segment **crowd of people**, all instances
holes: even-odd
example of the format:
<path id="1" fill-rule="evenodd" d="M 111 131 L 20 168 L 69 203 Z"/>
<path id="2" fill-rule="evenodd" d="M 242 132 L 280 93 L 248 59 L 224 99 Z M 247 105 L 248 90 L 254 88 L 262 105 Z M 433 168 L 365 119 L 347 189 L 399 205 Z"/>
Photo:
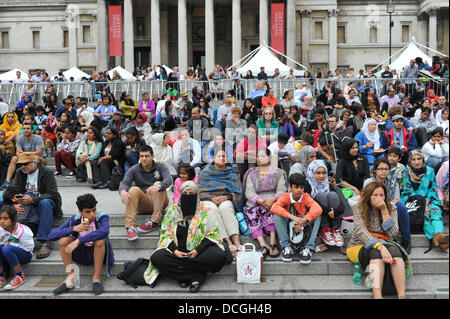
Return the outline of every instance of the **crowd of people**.
<path id="1" fill-rule="evenodd" d="M 15 289 L 27 280 L 20 265 L 30 262 L 34 250 L 39 260 L 50 256 L 49 241 L 59 241 L 61 257 L 66 267 L 74 262 L 94 266 L 93 293 L 100 294 L 103 290 L 100 275 L 102 265 L 106 262 L 108 271 L 114 262 L 114 253 L 108 238 L 109 228 L 108 216 L 96 214 L 96 199 L 90 194 L 78 196 L 78 212 L 57 229 L 52 231 L 53 218 L 63 216 L 56 178 L 67 167 L 66 176 L 97 189 L 117 190 L 125 209 L 124 227 L 128 241 L 138 240 L 140 234 L 159 230 L 161 238 L 144 275 L 146 283 L 154 286 L 160 273 L 177 281 L 192 292 L 199 291 L 208 271 L 217 272 L 242 250 L 240 232 L 248 227 L 251 238 L 258 242 L 263 256 L 291 262 L 297 252 L 302 265 L 311 263 L 312 254 L 345 246 L 341 230 L 343 218 L 354 219 L 354 229 L 346 251 L 349 260 L 364 266 L 376 266 L 383 270 L 377 274 L 382 282 L 385 266 L 389 265 L 399 298 L 406 298 L 405 285 L 411 249 L 411 233 L 423 232 L 431 244 L 446 252 L 448 246 L 448 234 L 444 232 L 443 214 L 448 211 L 448 144 L 449 130 L 447 97 L 436 94 L 428 79 L 419 79 L 418 71 L 428 67 L 418 57 L 405 67 L 399 78 L 387 68 L 383 73 L 384 85 L 377 89 L 370 83 L 371 73 L 358 76 L 349 71 L 347 86 L 341 91 L 334 82 L 341 74 L 329 72 L 327 84 L 317 93 L 302 83 L 276 97 L 262 66 L 255 89 L 244 99 L 238 86 L 222 95 L 223 104 L 216 108 L 209 106 L 215 92 L 210 88 L 196 87 L 190 92 L 180 92 L 170 79 L 177 79 L 176 68 L 168 77 L 165 92 L 143 92 L 141 100 L 134 100 L 127 91 L 116 97 L 109 92 L 107 81 L 99 90 L 95 105 L 90 105 L 87 98 L 68 96 L 59 102 L 50 85 L 41 101 L 33 101 L 32 92 L 25 92 L 22 100 L 2 117 L 0 129 L 0 187 L 3 192 L 0 213 L 0 288 Z M 227 77 L 240 81 L 235 68 L 228 75 L 218 65 L 210 75 L 217 79 Z M 430 68 L 431 72 L 448 76 L 447 62 L 443 64 L 436 60 Z M 53 292 L 60 295 L 74 287 L 69 270 L 69 278 Z M 7 286 L 5 268 L 8 264 L 16 276 Z M 151 214 L 145 223 L 136 226 L 137 213 Z M 49 157 L 55 157 L 56 172 L 46 166 Z M 373 287 L 374 298 L 381 298 L 381 287 Z M 189 76 L 205 76 L 198 70 L 192 70 Z M 243 213 L 244 219 L 236 219 L 236 213 Z M 140 70 L 145 79 L 151 72 Z M 316 246 L 316 237 L 323 243 Z"/>

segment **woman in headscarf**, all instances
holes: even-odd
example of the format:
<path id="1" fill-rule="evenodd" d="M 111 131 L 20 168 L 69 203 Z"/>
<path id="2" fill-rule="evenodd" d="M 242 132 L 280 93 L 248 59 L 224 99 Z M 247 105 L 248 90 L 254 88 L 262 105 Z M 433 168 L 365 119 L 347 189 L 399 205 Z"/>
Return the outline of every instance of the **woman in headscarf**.
<path id="1" fill-rule="evenodd" d="M 209 208 L 216 214 L 219 227 L 219 236 L 223 239 L 227 241 L 231 250 L 233 251 L 242 249 L 239 237 L 239 225 L 234 213 L 241 211 L 242 207 L 242 189 L 239 177 L 235 169 L 227 165 L 226 151 L 223 149 L 216 152 L 214 158 L 214 163 L 205 167 L 200 174 L 198 179 L 199 199 L 204 202 L 205 207 Z"/>
<path id="2" fill-rule="evenodd" d="M 374 163 L 377 158 L 384 156 L 384 150 L 381 149 L 382 141 L 382 137 L 377 127 L 377 121 L 372 118 L 366 119 L 360 132 L 356 134 L 354 138 L 359 144 L 359 150 L 360 154 L 366 157 L 370 165 Z"/>
<path id="3" fill-rule="evenodd" d="M 232 261 L 231 253 L 220 237 L 216 215 L 204 205 L 200 203 L 197 186 L 193 181 L 187 181 L 180 187 L 181 194 L 180 201 L 169 209 L 164 218 L 161 227 L 161 234 L 157 249 L 151 254 L 149 265 L 144 274 L 144 278 L 147 284 L 154 287 L 155 281 L 160 273 L 179 282 L 182 288 L 190 287 L 190 292 L 194 293 L 199 291 L 206 278 L 206 274 L 209 270 L 214 273 L 220 271 L 224 265 Z"/>
<path id="4" fill-rule="evenodd" d="M 438 190 L 435 177 L 434 169 L 425 165 L 424 156 L 420 150 L 413 150 L 410 153 L 407 165 L 403 173 L 403 188 L 401 194 L 401 199 L 404 204 L 406 204 L 409 198 L 416 195 L 422 196 L 426 200 L 424 218 L 425 216 L 424 227 L 424 232 L 430 243 L 440 247 L 444 252 L 448 247 L 448 234 L 444 234 L 444 225 L 442 215 L 442 204 L 438 197 Z"/>
<path id="5" fill-rule="evenodd" d="M 310 163 L 307 169 L 306 179 L 311 187 L 310 196 L 322 207 L 322 215 L 319 233 L 320 238 L 329 246 L 334 246 L 341 247 L 344 243 L 340 229 L 341 228 L 342 216 L 346 209 L 344 197 L 338 188 L 328 180 L 328 170 L 324 160 L 315 160 Z"/>
<path id="6" fill-rule="evenodd" d="M 27 104 L 28 104 L 34 101 L 31 95 L 30 94 L 26 94 L 23 98 L 23 99 L 18 102 L 15 108 L 15 111 L 20 119 L 23 115 L 23 110 Z"/>
<path id="7" fill-rule="evenodd" d="M 137 131 L 139 132 L 140 138 L 144 140 L 147 145 L 151 145 L 152 141 L 152 130 L 151 126 L 148 121 L 148 118 L 145 112 L 139 112 L 136 117 L 135 123 Z"/>
<path id="8" fill-rule="evenodd" d="M 281 169 L 275 166 L 270 166 L 271 154 L 269 149 L 260 149 L 257 154 L 257 167 L 249 169 L 244 177 L 243 184 L 243 189 L 247 201 L 244 209 L 245 217 L 249 227 L 249 231 L 253 240 L 257 240 L 261 248 L 261 252 L 264 258 L 270 253 L 270 257 L 274 258 L 279 256 L 280 252 L 277 246 L 276 229 L 273 215 L 270 211 L 272 206 L 282 194 L 287 192 L 287 178 L 285 172 Z M 270 233 L 270 246 L 266 243 L 265 235 Z"/>
<path id="9" fill-rule="evenodd" d="M 431 101 L 439 102 L 438 101 L 438 96 L 436 95 L 434 90 L 433 89 L 429 89 L 427 92 L 427 97 L 425 97 Z"/>
<path id="10" fill-rule="evenodd" d="M 6 134 L 6 140 L 11 142 L 15 144 L 15 142 L 17 138 L 22 127 L 22 123 L 21 125 L 18 120 L 18 115 L 13 111 L 9 111 L 11 112 L 6 113 L 3 119 L 3 122 L 1 126 L 0 124 L 0 129 L 4 130 Z"/>
<path id="11" fill-rule="evenodd" d="M 297 161 L 297 163 L 293 164 L 289 172 L 289 176 L 290 176 L 295 173 L 298 173 L 304 175 L 302 176 L 306 176 L 307 169 L 309 164 L 313 161 L 316 160 L 317 155 L 317 151 L 314 147 L 310 145 L 305 145 L 307 146 L 302 147 L 300 151 L 295 155 L 291 158 L 293 162 Z"/>
<path id="12" fill-rule="evenodd" d="M 299 112 L 304 116 L 306 117 L 306 116 L 311 109 L 315 108 L 315 104 L 312 96 L 307 95 L 307 96 L 304 97 L 304 101 L 300 104 L 299 108 Z"/>
<path id="13" fill-rule="evenodd" d="M 366 157 L 359 155 L 359 142 L 351 138 L 345 138 L 342 143 L 340 154 L 341 158 L 338 160 L 336 170 L 336 183 L 343 188 L 350 188 L 355 194 L 359 195 L 363 187 L 364 180 L 369 177 L 369 164 Z"/>

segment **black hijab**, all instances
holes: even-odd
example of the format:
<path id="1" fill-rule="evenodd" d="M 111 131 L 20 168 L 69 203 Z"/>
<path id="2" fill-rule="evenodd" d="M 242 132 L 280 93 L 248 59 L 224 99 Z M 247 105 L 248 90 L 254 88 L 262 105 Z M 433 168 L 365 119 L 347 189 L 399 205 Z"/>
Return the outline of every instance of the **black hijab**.
<path id="1" fill-rule="evenodd" d="M 359 142 L 352 138 L 345 138 L 342 143 L 341 147 L 341 151 L 340 153 L 342 158 L 347 161 L 352 161 L 357 160 L 359 156 L 358 155 L 354 156 L 350 155 L 350 153 L 349 153 L 354 144 L 357 143 L 358 143 L 359 146 Z"/>

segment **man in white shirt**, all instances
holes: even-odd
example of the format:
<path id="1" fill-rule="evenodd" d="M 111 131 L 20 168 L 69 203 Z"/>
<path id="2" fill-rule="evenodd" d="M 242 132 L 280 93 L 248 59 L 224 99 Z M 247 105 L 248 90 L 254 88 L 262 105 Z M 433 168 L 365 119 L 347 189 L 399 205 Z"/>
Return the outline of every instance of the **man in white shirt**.
<path id="1" fill-rule="evenodd" d="M 35 75 L 32 76 L 31 81 L 31 82 L 36 83 L 40 83 L 44 81 L 44 78 L 40 71 L 41 70 L 37 70 Z"/>
<path id="2" fill-rule="evenodd" d="M 190 137 L 189 131 L 186 129 L 182 129 L 180 133 L 181 139 L 176 141 L 173 146 L 172 151 L 172 158 L 174 163 L 176 167 L 181 163 L 189 163 L 193 168 L 200 166 L 202 162 L 201 159 L 201 147 L 199 142 Z"/>
<path id="3" fill-rule="evenodd" d="M 26 83 L 29 82 L 25 79 L 21 78 L 21 73 L 20 71 L 16 71 L 16 74 L 17 78 L 13 80 L 13 83 Z"/>
<path id="4" fill-rule="evenodd" d="M 224 130 L 226 125 L 226 121 L 230 120 L 232 119 L 232 115 L 231 110 L 235 105 L 234 103 L 231 103 L 231 95 L 226 93 L 224 101 L 226 103 L 219 107 L 217 114 L 217 119 L 215 124 L 215 128 L 216 128 L 220 131 Z"/>
<path id="5" fill-rule="evenodd" d="M 292 144 L 288 143 L 289 137 L 287 134 L 280 133 L 278 136 L 278 141 L 271 143 L 268 148 L 271 152 L 272 160 L 271 162 L 274 163 L 278 162 L 278 166 L 286 172 L 286 176 L 288 176 L 290 169 L 292 165 L 292 160 L 291 162 L 290 157 L 295 155 L 296 153 L 295 149 Z"/>
<path id="6" fill-rule="evenodd" d="M 231 72 L 228 72 L 228 75 L 229 79 L 236 80 L 236 79 L 240 79 L 240 75 L 237 71 L 237 70 L 236 66 L 233 66 Z"/>

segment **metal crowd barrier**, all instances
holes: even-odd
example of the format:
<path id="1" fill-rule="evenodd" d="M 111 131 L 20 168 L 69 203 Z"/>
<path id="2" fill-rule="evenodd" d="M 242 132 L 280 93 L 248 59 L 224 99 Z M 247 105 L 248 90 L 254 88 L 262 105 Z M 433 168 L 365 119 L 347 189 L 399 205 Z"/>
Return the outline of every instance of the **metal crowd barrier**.
<path id="1" fill-rule="evenodd" d="M 59 101 L 70 95 L 77 97 L 87 97 L 90 103 L 95 103 L 96 95 L 101 94 L 103 86 L 109 92 L 113 94 L 118 101 L 123 92 L 127 92 L 137 101 L 141 100 L 143 92 L 147 92 L 151 96 L 155 91 L 160 97 L 170 87 L 177 89 L 178 95 L 185 90 L 191 98 L 193 87 L 200 87 L 204 92 L 209 91 L 213 100 L 221 100 L 228 91 L 236 88 L 236 81 L 229 79 L 203 81 L 187 80 L 173 82 L 156 80 L 150 81 L 115 81 L 103 83 L 95 82 L 55 82 L 51 83 Z M 434 89 L 436 94 L 448 97 L 448 79 L 443 78 L 393 79 L 371 78 L 358 79 L 340 78 L 321 78 L 315 79 L 312 84 L 307 78 L 298 78 L 294 79 L 267 79 L 267 84 L 272 88 L 277 99 L 281 100 L 286 90 L 293 92 L 299 84 L 310 87 L 314 96 L 318 96 L 328 82 L 343 90 L 352 82 L 355 83 L 355 88 L 359 91 L 367 82 L 376 89 L 377 96 L 384 94 L 386 85 L 393 86 L 398 93 L 405 89 L 415 89 L 407 83 L 421 83 L 426 93 L 428 89 Z M 16 105 L 27 92 L 32 93 L 33 101 L 37 104 L 43 104 L 42 98 L 49 87 L 48 83 L 4 83 L 0 83 L 0 95 L 7 104 L 11 106 Z M 258 79 L 240 79 L 241 90 L 243 94 L 235 97 L 239 100 L 245 99 L 256 86 Z"/>

